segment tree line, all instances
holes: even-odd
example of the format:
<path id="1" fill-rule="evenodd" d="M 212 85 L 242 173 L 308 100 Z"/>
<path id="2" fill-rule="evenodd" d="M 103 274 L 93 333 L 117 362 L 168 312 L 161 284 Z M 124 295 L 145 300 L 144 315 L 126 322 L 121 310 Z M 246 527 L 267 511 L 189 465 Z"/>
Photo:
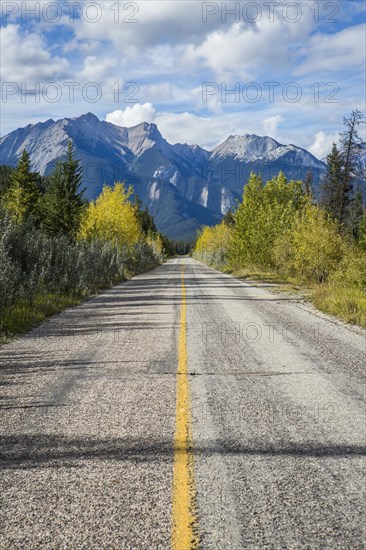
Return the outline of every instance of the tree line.
<path id="1" fill-rule="evenodd" d="M 66 297 L 83 298 L 100 289 L 108 287 L 134 275 L 153 268 L 174 252 L 173 247 L 167 238 L 158 232 L 153 219 L 130 187 L 118 182 L 113 186 L 104 186 L 102 193 L 95 201 L 88 202 L 84 197 L 81 162 L 76 159 L 73 145 L 69 141 L 65 158 L 57 162 L 50 176 L 43 176 L 31 170 L 31 160 L 26 150 L 22 154 L 16 168 L 0 166 L 0 333 L 11 333 L 19 331 L 19 318 L 29 316 L 29 324 L 37 318 L 37 308 L 42 309 L 41 304 L 60 303 Z"/>
<path id="2" fill-rule="evenodd" d="M 214 227 L 204 227 L 198 237 L 193 256 L 216 268 L 239 273 L 275 273 L 289 280 L 314 285 L 314 301 L 325 311 L 341 315 L 345 319 L 366 325 L 366 213 L 364 204 L 366 187 L 364 168 L 360 162 L 360 155 L 366 148 L 359 136 L 358 129 L 365 119 L 359 111 L 354 111 L 349 118 L 344 118 L 345 128 L 338 145 L 334 144 L 326 162 L 326 172 L 320 184 L 320 196 L 316 201 L 311 175 L 307 175 L 304 181 L 289 181 L 282 172 L 265 183 L 259 174 L 252 173 L 244 188 L 243 197 L 235 212 L 228 212 L 221 223 Z"/>

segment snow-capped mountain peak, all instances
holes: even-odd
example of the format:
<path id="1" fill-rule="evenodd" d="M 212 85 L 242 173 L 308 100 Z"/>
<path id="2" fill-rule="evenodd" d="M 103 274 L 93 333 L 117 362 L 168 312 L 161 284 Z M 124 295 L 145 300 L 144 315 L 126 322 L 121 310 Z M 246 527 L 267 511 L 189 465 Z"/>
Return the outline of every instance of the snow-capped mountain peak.
<path id="1" fill-rule="evenodd" d="M 231 135 L 222 143 L 215 148 L 212 153 L 212 157 L 229 157 L 243 161 L 251 161 L 264 158 L 277 148 L 282 146 L 277 141 L 272 138 L 267 136 L 261 137 L 254 134 L 246 134 L 244 135 Z"/>
<path id="2" fill-rule="evenodd" d="M 263 137 L 253 134 L 231 135 L 211 152 L 198 146 L 181 143 L 171 144 L 166 141 L 155 124 L 143 122 L 133 127 L 121 127 L 99 119 L 91 112 L 78 117 L 47 121 L 18 129 L 0 139 L 0 164 L 15 165 L 25 148 L 29 153 L 33 168 L 43 174 L 49 174 L 57 160 L 64 157 L 68 141 L 72 140 L 77 156 L 82 162 L 87 199 L 95 199 L 100 193 L 104 184 L 112 184 L 116 181 L 123 181 L 132 185 L 143 202 L 155 217 L 158 229 L 175 239 L 192 239 L 200 225 L 217 223 L 227 211 L 235 205 L 251 172 L 262 173 L 264 180 L 272 178 L 282 169 L 288 178 L 302 179 L 309 169 L 313 170 L 315 186 L 324 170 L 324 165 L 307 151 L 293 145 L 283 145 L 268 136 Z"/>

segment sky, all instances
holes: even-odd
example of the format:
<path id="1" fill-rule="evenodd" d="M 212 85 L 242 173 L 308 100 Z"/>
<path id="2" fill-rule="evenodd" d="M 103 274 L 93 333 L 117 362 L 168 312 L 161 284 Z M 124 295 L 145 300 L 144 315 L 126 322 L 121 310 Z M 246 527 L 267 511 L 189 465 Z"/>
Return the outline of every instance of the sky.
<path id="1" fill-rule="evenodd" d="M 270 136 L 282 143 L 291 143 L 306 148 L 319 158 L 324 158 L 342 130 L 343 118 L 357 108 L 365 112 L 366 3 L 362 0 L 332 1 L 319 0 L 278 1 L 262 0 L 253 1 L 143 0 L 130 1 L 102 0 L 41 0 L 35 1 L 1 0 L 1 122 L 0 131 L 2 136 L 17 128 L 47 120 L 78 116 L 91 111 L 101 119 L 123 126 L 133 126 L 143 121 L 156 123 L 164 137 L 171 143 L 190 143 L 211 149 L 231 135 L 250 133 Z"/>

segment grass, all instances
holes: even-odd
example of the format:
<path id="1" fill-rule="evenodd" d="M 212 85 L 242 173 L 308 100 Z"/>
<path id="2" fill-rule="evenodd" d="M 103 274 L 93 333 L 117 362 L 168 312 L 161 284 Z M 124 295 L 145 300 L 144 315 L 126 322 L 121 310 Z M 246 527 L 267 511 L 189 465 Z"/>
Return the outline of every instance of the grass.
<path id="1" fill-rule="evenodd" d="M 312 300 L 315 306 L 320 310 L 326 313 L 331 314 L 340 318 L 348 323 L 356 324 L 366 328 L 366 294 L 360 288 L 354 287 L 342 287 L 333 285 L 317 286 L 312 294 Z"/>
<path id="2" fill-rule="evenodd" d="M 248 268 L 234 271 L 231 272 L 232 275 L 240 279 L 244 280 L 248 279 L 255 282 L 262 283 L 266 283 L 272 285 L 271 291 L 281 293 L 289 293 L 293 295 L 298 295 L 306 298 L 310 296 L 313 290 L 306 285 L 293 278 L 278 274 L 279 273 L 268 271 L 262 271 L 255 268 L 252 269 Z"/>
<path id="3" fill-rule="evenodd" d="M 351 285 L 347 287 L 338 284 L 314 285 L 306 285 L 300 281 L 290 277 L 285 277 L 274 272 L 262 271 L 255 269 L 241 269 L 230 273 L 241 279 L 248 279 L 256 281 L 260 283 L 268 283 L 274 285 L 271 291 L 281 293 L 287 293 L 292 295 L 299 296 L 309 301 L 319 310 L 325 313 L 333 315 L 350 324 L 355 324 L 360 326 L 366 328 L 366 294 L 358 287 Z"/>
<path id="4" fill-rule="evenodd" d="M 80 294 L 62 294 L 49 293 L 45 294 L 40 294 L 35 297 L 32 303 L 25 300 L 20 300 L 10 307 L 1 312 L 0 317 L 0 343 L 7 342 L 17 335 L 25 333 L 41 323 L 48 317 L 60 312 L 69 307 L 74 306 L 85 300 L 87 296 Z"/>

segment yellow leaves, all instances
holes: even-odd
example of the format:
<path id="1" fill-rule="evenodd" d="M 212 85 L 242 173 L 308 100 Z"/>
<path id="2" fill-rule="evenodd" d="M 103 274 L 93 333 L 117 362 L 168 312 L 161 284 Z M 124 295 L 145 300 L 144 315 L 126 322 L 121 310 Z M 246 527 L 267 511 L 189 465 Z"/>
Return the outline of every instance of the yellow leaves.
<path id="1" fill-rule="evenodd" d="M 284 237 L 282 242 L 276 242 L 277 258 L 278 263 L 282 255 L 282 268 L 304 279 L 311 281 L 324 282 L 337 268 L 345 251 L 345 243 L 339 234 L 337 224 L 318 206 L 308 203 L 298 215 L 292 227 Z"/>
<path id="2" fill-rule="evenodd" d="M 357 246 L 347 246 L 343 260 L 339 265 L 336 272 L 330 277 L 330 282 L 334 283 L 340 287 L 357 287 L 366 294 L 366 251 Z"/>
<path id="3" fill-rule="evenodd" d="M 243 201 L 239 206 L 236 216 L 233 245 L 230 251 L 230 265 L 235 268 L 245 264 L 262 269 L 273 268 L 275 263 L 273 251 L 275 241 L 283 236 L 286 230 L 292 223 L 297 211 L 303 206 L 305 199 L 301 181 L 288 181 L 281 171 L 278 176 L 274 177 L 264 185 L 260 177 L 252 173 L 248 183 L 244 189 Z"/>
<path id="4" fill-rule="evenodd" d="M 14 187 L 5 194 L 3 201 L 3 205 L 9 213 L 11 217 L 14 222 L 20 224 L 24 223 L 26 217 L 27 209 L 27 205 L 23 197 L 24 193 L 23 189 L 19 187 Z"/>
<path id="5" fill-rule="evenodd" d="M 155 254 L 158 255 L 163 256 L 164 254 L 164 246 L 163 241 L 161 236 L 158 232 L 157 234 L 149 234 L 146 239 L 147 244 L 151 247 Z"/>
<path id="6" fill-rule="evenodd" d="M 195 246 L 194 254 L 197 258 L 208 263 L 210 265 L 223 266 L 227 261 L 227 254 L 231 241 L 233 229 L 222 223 L 213 227 L 204 227 L 199 236 Z"/>
<path id="7" fill-rule="evenodd" d="M 133 191 L 131 187 L 126 190 L 124 184 L 117 182 L 114 187 L 108 186 L 104 186 L 102 193 L 97 199 L 89 204 L 82 219 L 79 234 L 79 239 L 89 239 L 98 238 L 115 243 L 119 245 L 128 245 L 137 243 L 142 240 L 142 234 L 137 217 L 135 207 L 130 204 L 129 199 Z"/>
<path id="8" fill-rule="evenodd" d="M 23 224 L 29 216 L 35 212 L 41 195 L 34 182 L 30 181 L 28 186 L 26 187 L 14 184 L 6 191 L 2 199 L 2 205 L 9 213 L 12 220 L 18 224 Z"/>

